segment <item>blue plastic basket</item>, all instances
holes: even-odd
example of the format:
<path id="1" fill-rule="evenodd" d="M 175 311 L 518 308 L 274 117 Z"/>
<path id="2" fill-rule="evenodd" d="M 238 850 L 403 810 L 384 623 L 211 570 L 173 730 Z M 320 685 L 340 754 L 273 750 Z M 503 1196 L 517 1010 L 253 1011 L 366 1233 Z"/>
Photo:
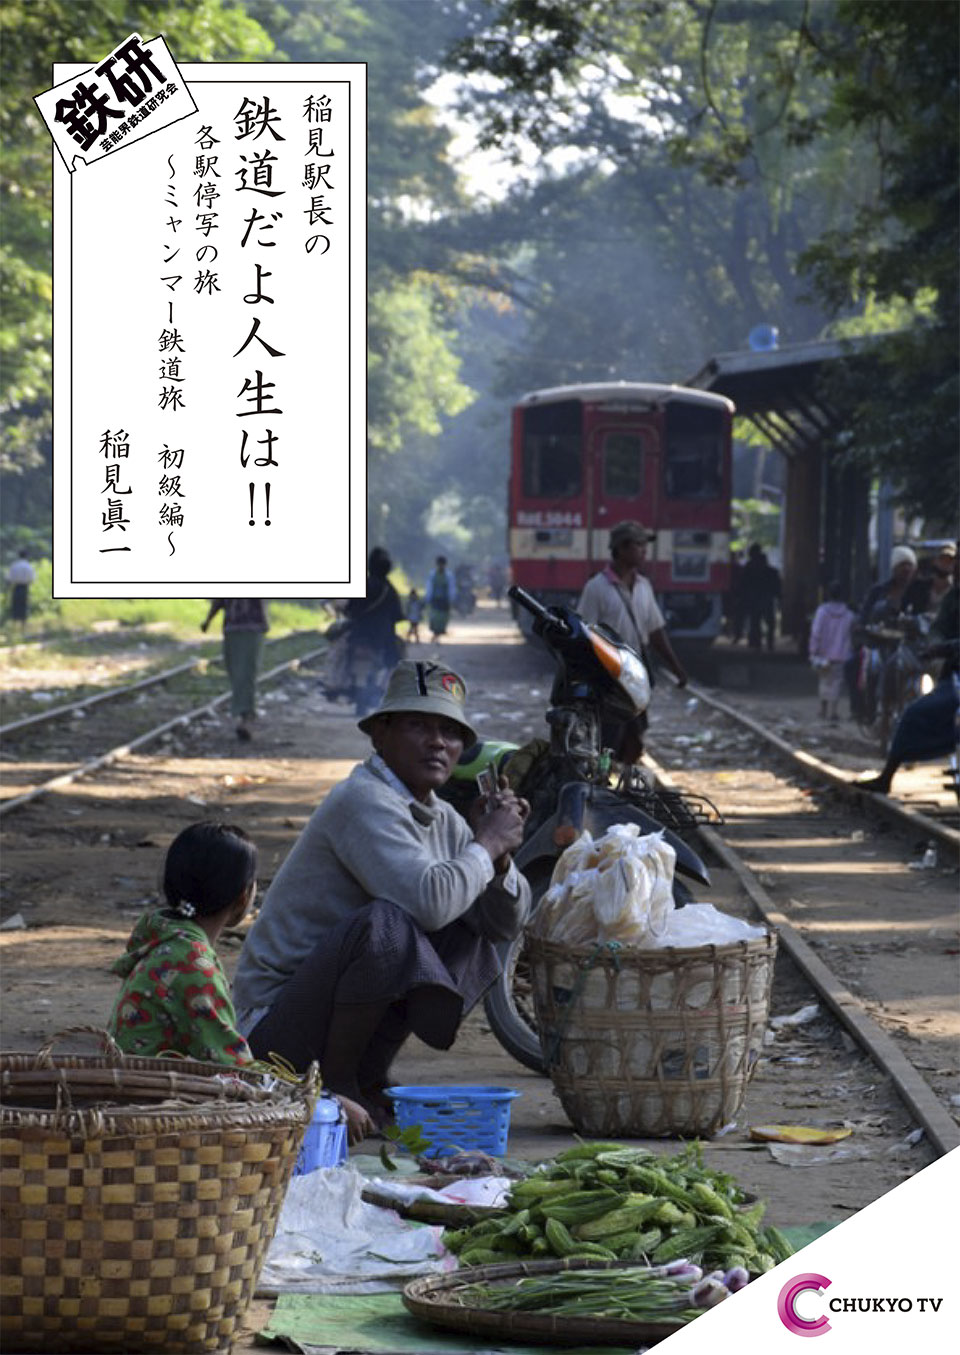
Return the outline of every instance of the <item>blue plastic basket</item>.
<path id="1" fill-rule="evenodd" d="M 313 1117 L 305 1132 L 303 1143 L 294 1170 L 294 1175 L 303 1175 L 318 1169 L 339 1166 L 347 1159 L 347 1127 L 338 1101 L 331 1096 L 323 1095 L 318 1098 Z"/>
<path id="2" fill-rule="evenodd" d="M 414 1125 L 419 1126 L 423 1138 L 431 1143 L 431 1155 L 445 1154 L 460 1150 L 482 1150 L 494 1155 L 506 1153 L 512 1100 L 522 1094 L 509 1088 L 474 1085 L 451 1085 L 447 1086 L 399 1086 L 387 1088 L 385 1093 L 393 1099 L 397 1125 L 401 1130 Z"/>

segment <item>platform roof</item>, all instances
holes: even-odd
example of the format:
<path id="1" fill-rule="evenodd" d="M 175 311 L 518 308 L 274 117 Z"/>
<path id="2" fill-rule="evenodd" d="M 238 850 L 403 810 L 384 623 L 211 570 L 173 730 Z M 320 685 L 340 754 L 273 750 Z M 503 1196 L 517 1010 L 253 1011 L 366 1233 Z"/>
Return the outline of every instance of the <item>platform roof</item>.
<path id="1" fill-rule="evenodd" d="M 868 354 L 881 341 L 879 336 L 799 343 L 761 352 L 743 351 L 715 355 L 685 384 L 732 398 L 738 414 L 751 420 L 786 455 L 802 454 L 805 448 L 842 429 L 844 421 L 841 412 L 828 402 L 822 390 L 821 378 L 831 363 Z"/>

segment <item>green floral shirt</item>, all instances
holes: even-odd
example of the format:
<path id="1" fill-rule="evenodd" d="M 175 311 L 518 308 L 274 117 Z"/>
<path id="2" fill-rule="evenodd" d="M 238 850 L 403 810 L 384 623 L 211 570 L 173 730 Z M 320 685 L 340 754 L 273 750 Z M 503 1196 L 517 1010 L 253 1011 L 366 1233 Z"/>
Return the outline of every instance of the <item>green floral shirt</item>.
<path id="1" fill-rule="evenodd" d="M 133 929 L 125 954 L 111 968 L 125 979 L 107 1025 L 111 1034 L 125 1052 L 151 1057 L 170 1052 L 205 1061 L 244 1066 L 254 1060 L 247 1042 L 237 1029 L 235 1012 L 222 962 L 198 923 L 158 910 L 144 914 Z"/>

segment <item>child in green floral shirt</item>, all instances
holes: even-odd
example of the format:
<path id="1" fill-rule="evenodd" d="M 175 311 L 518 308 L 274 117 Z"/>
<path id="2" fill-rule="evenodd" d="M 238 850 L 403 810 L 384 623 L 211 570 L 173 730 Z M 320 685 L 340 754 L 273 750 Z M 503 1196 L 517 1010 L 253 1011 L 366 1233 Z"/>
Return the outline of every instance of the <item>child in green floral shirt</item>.
<path id="1" fill-rule="evenodd" d="M 107 1028 L 126 1052 L 148 1056 L 173 1052 L 201 1060 L 240 1065 L 254 1060 L 245 1039 L 239 1034 L 228 982 L 214 945 L 225 927 L 238 925 L 254 898 L 257 855 L 254 845 L 239 828 L 213 823 L 197 823 L 182 831 L 169 848 L 164 867 L 163 890 L 168 905 L 146 913 L 136 923 L 124 956 L 111 967 L 124 979 Z"/>
<path id="2" fill-rule="evenodd" d="M 111 968 L 124 979 L 107 1026 L 112 1036 L 127 1053 L 151 1057 L 168 1053 L 225 1064 L 246 1065 L 254 1060 L 246 1039 L 239 1033 L 228 982 L 214 945 L 225 928 L 238 925 L 251 905 L 256 891 L 257 849 L 239 827 L 202 821 L 183 830 L 171 844 L 164 864 L 163 889 L 167 904 L 143 915 L 136 923 L 124 954 Z M 339 1096 L 347 1118 L 350 1142 L 357 1142 L 374 1128 L 366 1110 Z"/>

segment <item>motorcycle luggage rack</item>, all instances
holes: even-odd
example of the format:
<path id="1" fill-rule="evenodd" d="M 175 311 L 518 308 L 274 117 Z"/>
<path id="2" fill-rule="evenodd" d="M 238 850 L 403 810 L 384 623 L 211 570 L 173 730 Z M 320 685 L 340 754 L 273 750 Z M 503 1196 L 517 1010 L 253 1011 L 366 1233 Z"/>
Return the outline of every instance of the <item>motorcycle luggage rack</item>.
<path id="1" fill-rule="evenodd" d="M 693 830 L 700 824 L 723 824 L 722 816 L 714 804 L 705 796 L 658 787 L 637 796 L 649 813 L 666 827 L 680 834 Z"/>

